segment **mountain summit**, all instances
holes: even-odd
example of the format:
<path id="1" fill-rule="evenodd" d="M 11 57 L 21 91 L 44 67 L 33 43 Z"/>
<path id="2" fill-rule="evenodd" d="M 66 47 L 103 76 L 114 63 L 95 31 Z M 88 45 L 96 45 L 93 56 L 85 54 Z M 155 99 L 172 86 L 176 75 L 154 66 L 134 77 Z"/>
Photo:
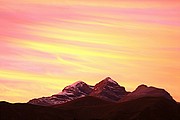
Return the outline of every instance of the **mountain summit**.
<path id="1" fill-rule="evenodd" d="M 138 86 L 134 91 L 130 93 L 119 101 L 129 101 L 135 99 L 146 97 L 161 97 L 171 100 L 173 100 L 172 96 L 166 91 L 163 89 L 158 88 L 150 86 L 149 88 L 147 85 L 141 84 L 143 85 Z"/>
<path id="2" fill-rule="evenodd" d="M 85 96 L 91 93 L 92 89 L 91 86 L 86 84 L 86 83 L 82 81 L 78 81 L 74 83 L 73 84 L 66 87 L 62 90 L 63 91 L 58 94 L 64 93 L 67 94 L 72 94 L 72 95 L 80 97 L 81 96 Z"/>
<path id="3" fill-rule="evenodd" d="M 113 102 L 117 101 L 127 94 L 127 93 L 124 87 L 120 86 L 117 82 L 113 80 L 109 77 L 106 78 L 100 82 L 96 84 L 93 90 L 90 95 L 96 97 L 109 101 L 113 101 Z"/>
<path id="4" fill-rule="evenodd" d="M 37 105 L 48 106 L 52 105 L 61 104 L 78 98 L 86 96 L 90 94 L 92 90 L 92 87 L 91 86 L 86 84 L 86 83 L 82 81 L 78 81 L 74 83 L 65 87 L 60 93 L 53 95 L 49 97 L 44 97 L 30 100 L 28 103 Z"/>

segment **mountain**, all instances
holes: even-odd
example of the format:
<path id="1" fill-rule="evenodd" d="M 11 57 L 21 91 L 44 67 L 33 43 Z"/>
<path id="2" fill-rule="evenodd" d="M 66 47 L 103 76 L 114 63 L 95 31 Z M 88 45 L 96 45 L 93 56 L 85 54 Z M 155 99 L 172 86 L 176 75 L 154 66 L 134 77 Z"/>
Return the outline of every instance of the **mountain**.
<path id="1" fill-rule="evenodd" d="M 120 86 L 117 82 L 112 80 L 109 76 L 98 83 L 94 86 L 90 86 L 82 81 L 78 81 L 64 88 L 60 93 L 53 95 L 49 97 L 44 97 L 36 99 L 31 100 L 27 103 L 17 103 L 13 104 L 5 102 L 0 102 L 0 120 L 180 120 L 180 104 L 176 102 L 166 90 L 150 86 L 142 85 L 138 86 L 133 92 L 127 92 L 124 87 Z"/>
<path id="2" fill-rule="evenodd" d="M 129 101 L 135 99 L 146 97 L 163 97 L 170 100 L 173 100 L 172 96 L 166 91 L 163 89 L 158 88 L 150 86 L 149 88 L 147 85 L 141 85 L 137 87 L 136 90 L 135 90 L 132 92 L 128 94 L 124 97 L 121 99 L 120 98 L 120 102 Z"/>
<path id="3" fill-rule="evenodd" d="M 46 106 L 50 106 L 55 105 L 66 103 L 66 102 L 74 100 L 78 98 L 87 97 L 85 96 L 90 96 L 102 99 L 103 100 L 113 102 L 122 102 L 140 98 L 145 97 L 162 97 L 166 98 L 170 100 L 174 100 L 173 99 L 168 92 L 163 89 L 158 88 L 154 87 L 149 87 L 145 85 L 141 85 L 136 88 L 137 89 L 132 92 L 127 92 L 123 86 L 121 86 L 115 81 L 109 77 L 107 77 L 98 83 L 94 86 L 89 85 L 82 81 L 78 81 L 70 85 L 65 87 L 60 93 L 53 95 L 49 97 L 44 97 L 30 100 L 28 103 L 36 105 Z"/>
<path id="4" fill-rule="evenodd" d="M 178 104 L 174 101 L 167 99 L 163 97 L 144 97 L 128 101 L 117 103 L 118 102 L 111 103 L 95 97 L 90 96 L 86 96 L 88 97 L 79 98 L 60 105 L 52 106 L 42 106 L 34 105 L 26 103 L 20 104 L 21 103 L 12 104 L 4 102 L 0 102 L 0 120 L 180 120 L 180 105 Z"/>
<path id="5" fill-rule="evenodd" d="M 87 96 L 91 96 L 95 97 L 100 98 L 107 101 L 115 102 L 119 100 L 124 96 L 128 94 L 128 92 L 126 92 L 125 88 L 121 86 L 115 81 L 113 80 L 109 77 L 106 78 L 102 80 L 102 81 L 98 83 L 94 86 L 89 85 L 82 81 L 78 81 L 70 85 L 65 87 L 60 93 L 53 95 L 49 97 L 44 97 L 30 100 L 28 103 L 37 105 L 48 106 L 60 104 L 65 103 L 69 101 L 75 100 L 75 99 Z"/>
<path id="6" fill-rule="evenodd" d="M 28 103 L 37 105 L 48 106 L 59 104 L 61 104 L 75 99 L 89 95 L 91 93 L 93 86 L 87 85 L 85 82 L 79 81 L 76 82 L 70 85 L 65 87 L 60 93 L 53 95 L 49 97 L 44 97 L 30 100 Z"/>
<path id="7" fill-rule="evenodd" d="M 112 101 L 114 102 L 119 100 L 123 97 L 129 93 L 127 92 L 126 92 L 125 88 L 121 86 L 115 81 L 113 80 L 109 77 L 106 78 L 100 82 L 95 85 L 94 88 L 90 94 L 90 96 L 92 96 L 100 98 L 108 101 Z"/>

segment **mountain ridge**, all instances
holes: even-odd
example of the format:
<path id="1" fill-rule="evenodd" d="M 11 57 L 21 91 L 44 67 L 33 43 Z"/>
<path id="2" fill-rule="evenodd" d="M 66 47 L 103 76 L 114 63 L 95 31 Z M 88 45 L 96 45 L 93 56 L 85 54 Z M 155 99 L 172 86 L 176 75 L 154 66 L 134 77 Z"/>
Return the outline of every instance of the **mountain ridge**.
<path id="1" fill-rule="evenodd" d="M 163 97 L 165 98 L 173 101 L 173 99 L 171 95 L 165 90 L 161 88 L 157 88 L 152 86 L 147 87 L 149 86 L 143 84 L 141 85 L 140 85 L 133 91 L 126 96 L 119 100 L 120 102 L 125 101 L 129 101 L 131 100 L 140 98 L 145 97 Z"/>
<path id="2" fill-rule="evenodd" d="M 135 90 L 131 92 L 127 92 L 125 88 L 126 87 L 121 86 L 115 81 L 111 78 L 110 77 L 106 77 L 106 78 L 102 80 L 99 82 L 94 86 L 89 85 L 82 81 L 78 81 L 72 84 L 67 86 L 60 92 L 49 97 L 36 98 L 29 101 L 28 103 L 38 105 L 45 106 L 49 106 L 61 104 L 80 98 L 90 96 L 99 98 L 106 101 L 114 102 L 118 102 L 129 101 L 135 99 L 137 99 L 143 97 L 164 97 L 168 99 L 173 100 L 172 96 L 166 91 L 166 90 L 150 86 L 149 88 L 148 86 L 143 84 L 138 86 Z"/>
<path id="3" fill-rule="evenodd" d="M 0 120 L 180 120 L 180 103 L 176 102 L 172 97 L 167 91 L 163 89 L 145 85 L 143 84 L 138 86 L 135 90 L 131 92 L 127 92 L 123 86 L 121 86 L 115 81 L 109 77 L 107 77 L 98 83 L 93 87 L 89 85 L 82 81 L 78 81 L 72 84 L 65 87 L 62 91 L 57 94 L 53 95 L 49 97 L 38 98 L 33 102 L 41 102 L 36 104 L 30 102 L 26 103 L 17 103 L 13 104 L 5 102 L 0 102 Z"/>

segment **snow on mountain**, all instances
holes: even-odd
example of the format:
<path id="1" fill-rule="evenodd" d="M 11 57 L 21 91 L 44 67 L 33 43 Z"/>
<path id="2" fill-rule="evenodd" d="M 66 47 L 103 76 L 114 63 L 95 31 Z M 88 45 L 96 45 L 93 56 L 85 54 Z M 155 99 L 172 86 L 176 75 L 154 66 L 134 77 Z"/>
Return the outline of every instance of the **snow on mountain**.
<path id="1" fill-rule="evenodd" d="M 92 88 L 84 82 L 82 81 L 78 81 L 66 87 L 62 90 L 62 93 L 67 93 L 65 94 L 70 93 L 76 95 L 74 96 L 88 95 L 92 90 Z"/>
<path id="2" fill-rule="evenodd" d="M 113 80 L 109 77 L 106 78 L 97 84 L 95 86 L 93 90 L 90 94 L 92 96 L 96 97 L 109 101 L 117 101 L 127 94 L 127 93 L 124 87 L 120 86 L 117 82 Z"/>
<path id="3" fill-rule="evenodd" d="M 70 85 L 65 87 L 60 93 L 53 95 L 49 97 L 44 97 L 30 100 L 28 103 L 33 104 L 45 106 L 60 104 L 76 99 L 82 97 L 87 96 L 92 90 L 92 86 L 90 86 L 85 83 L 81 81 L 78 81 Z"/>
<path id="4" fill-rule="evenodd" d="M 144 97 L 163 97 L 170 100 L 174 100 L 173 99 L 169 93 L 163 89 L 158 88 L 150 86 L 151 87 L 149 87 L 145 85 L 141 85 L 137 87 L 136 90 L 135 90 L 127 95 L 128 96 L 123 97 L 120 101 L 122 102 L 123 101 L 128 101 Z"/>

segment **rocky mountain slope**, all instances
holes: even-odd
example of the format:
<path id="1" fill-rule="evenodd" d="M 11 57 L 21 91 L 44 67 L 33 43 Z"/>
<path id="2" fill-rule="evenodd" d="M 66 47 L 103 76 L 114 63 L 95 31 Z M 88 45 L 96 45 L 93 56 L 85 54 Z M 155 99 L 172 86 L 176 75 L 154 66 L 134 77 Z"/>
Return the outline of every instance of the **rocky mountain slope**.
<path id="1" fill-rule="evenodd" d="M 48 106 L 52 105 L 61 104 L 66 102 L 71 101 L 75 99 L 89 95 L 92 91 L 92 87 L 81 81 L 78 81 L 70 85 L 65 87 L 60 93 L 53 95 L 49 97 L 44 97 L 30 100 L 28 103 L 37 105 Z"/>
<path id="2" fill-rule="evenodd" d="M 149 88 L 147 85 L 141 85 L 137 87 L 136 90 L 135 90 L 127 95 L 121 99 L 120 98 L 120 102 L 129 101 L 135 99 L 146 97 L 161 97 L 171 100 L 173 100 L 172 96 L 166 91 L 163 89 L 158 88 L 150 86 Z"/>
<path id="3" fill-rule="evenodd" d="M 106 78 L 100 82 L 95 85 L 94 88 L 90 94 L 90 96 L 92 96 L 100 98 L 104 100 L 110 101 L 114 101 L 115 102 L 119 100 L 123 97 L 129 93 L 127 92 L 126 92 L 125 88 L 121 86 L 115 81 L 113 80 L 109 77 Z"/>
<path id="4" fill-rule="evenodd" d="M 48 106 L 52 105 L 61 104 L 66 102 L 71 101 L 75 99 L 87 96 L 92 96 L 100 98 L 104 100 L 111 101 L 117 101 L 123 97 L 123 96 L 127 95 L 128 92 L 126 92 L 125 88 L 121 86 L 115 81 L 113 80 L 109 77 L 108 77 L 103 80 L 95 85 L 96 86 L 91 86 L 82 81 L 78 81 L 74 83 L 73 84 L 66 87 L 60 93 L 53 95 L 49 97 L 44 97 L 30 100 L 28 103 L 37 105 Z"/>
<path id="5" fill-rule="evenodd" d="M 98 83 L 94 86 L 89 85 L 82 81 L 78 81 L 72 84 L 65 87 L 60 93 L 53 95 L 49 97 L 44 97 L 30 100 L 28 103 L 36 105 L 47 106 L 57 105 L 61 104 L 80 98 L 90 96 L 102 99 L 103 100 L 113 102 L 123 102 L 141 98 L 146 97 L 163 97 L 170 100 L 174 100 L 173 99 L 169 93 L 163 89 L 158 88 L 154 87 L 149 87 L 145 85 L 141 85 L 136 88 L 133 92 L 127 92 L 123 86 L 121 86 L 115 81 L 109 77 L 107 77 Z"/>

